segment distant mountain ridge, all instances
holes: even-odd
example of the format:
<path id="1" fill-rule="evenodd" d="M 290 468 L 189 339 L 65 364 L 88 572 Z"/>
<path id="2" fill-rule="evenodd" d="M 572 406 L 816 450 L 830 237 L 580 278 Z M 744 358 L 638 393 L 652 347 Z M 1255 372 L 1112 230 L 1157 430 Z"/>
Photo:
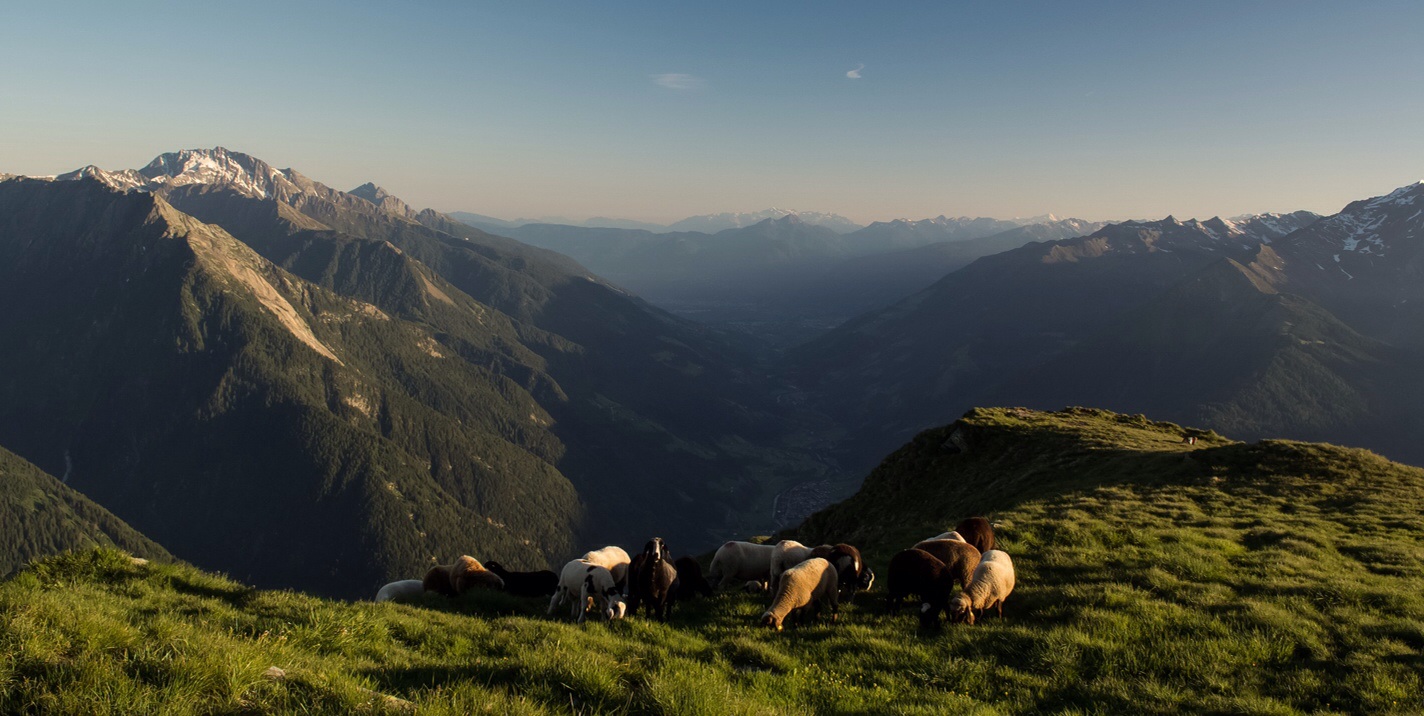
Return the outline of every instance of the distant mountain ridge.
<path id="1" fill-rule="evenodd" d="M 430 209 L 417 211 L 371 183 L 348 193 L 220 148 L 167 153 L 140 171 L 79 170 L 58 181 L 6 181 L 0 190 L 0 325 L 19 349 L 0 352 L 0 369 L 15 380 L 0 385 L 0 441 L 44 466 L 75 444 L 76 483 L 107 507 L 181 550 L 179 556 L 265 584 L 297 586 L 328 594 L 353 594 L 478 545 L 489 556 L 528 566 L 566 558 L 574 538 L 632 542 L 654 528 L 663 505 L 679 504 L 683 519 L 664 531 L 688 549 L 752 527 L 782 483 L 819 477 L 834 468 L 782 444 L 801 419 L 776 405 L 770 380 L 746 372 L 737 349 L 710 332 L 653 308 L 593 275 L 565 256 L 478 231 Z M 87 376 L 66 399 L 53 390 L 60 370 Z M 128 292 L 133 301 L 68 301 L 65 296 Z M 98 327 L 61 333 L 63 342 L 43 337 L 57 325 Z M 128 270 L 111 256 L 99 267 L 102 252 L 137 258 Z M 300 548 L 261 535 L 300 535 Z M 300 568 L 318 561 L 330 567 L 323 577 Z"/>

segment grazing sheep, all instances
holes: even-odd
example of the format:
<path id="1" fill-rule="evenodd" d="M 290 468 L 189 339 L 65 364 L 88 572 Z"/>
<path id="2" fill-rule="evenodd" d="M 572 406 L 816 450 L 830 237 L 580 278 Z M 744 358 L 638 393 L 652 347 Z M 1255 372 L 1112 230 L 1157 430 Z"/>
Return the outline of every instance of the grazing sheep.
<path id="1" fill-rule="evenodd" d="M 966 541 L 960 533 L 956 531 L 952 531 L 950 532 L 946 532 L 936 536 L 928 538 L 922 541 L 945 540 L 950 540 L 962 542 Z"/>
<path id="2" fill-rule="evenodd" d="M 958 582 L 962 590 L 967 587 L 972 578 L 973 573 L 981 558 L 981 554 L 974 546 L 967 543 L 950 540 L 928 540 L 917 544 L 912 548 L 922 550 L 934 556 L 943 563 L 953 581 Z M 948 592 L 944 596 L 948 598 Z"/>
<path id="3" fill-rule="evenodd" d="M 779 585 L 779 578 L 782 573 L 810 558 L 812 554 L 812 549 L 794 540 L 780 540 L 773 548 L 769 568 L 769 588 L 774 594 L 777 590 Z"/>
<path id="4" fill-rule="evenodd" d="M 719 588 L 724 588 L 734 583 L 750 581 L 764 581 L 769 580 L 771 555 L 776 546 L 737 541 L 730 541 L 721 546 L 715 554 L 707 574 L 707 580 Z"/>
<path id="5" fill-rule="evenodd" d="M 395 601 L 404 601 L 420 597 L 425 591 L 423 580 L 401 580 L 384 585 L 378 592 L 375 598 L 374 602 Z"/>
<path id="6" fill-rule="evenodd" d="M 893 614 L 897 612 L 906 596 L 919 595 L 923 603 L 920 615 L 921 628 L 928 628 L 937 622 L 938 610 L 931 611 L 931 605 L 944 605 L 952 588 L 952 576 L 942 561 L 925 550 L 912 548 L 895 554 L 890 560 L 888 579 L 887 612 Z"/>
<path id="7" fill-rule="evenodd" d="M 985 517 L 972 517 L 961 521 L 954 530 L 963 536 L 964 541 L 975 546 L 982 554 L 994 549 L 995 545 L 995 537 L 993 527 Z"/>
<path id="8" fill-rule="evenodd" d="M 862 561 L 859 550 L 853 546 L 845 543 L 839 543 L 835 545 L 822 545 L 812 549 L 811 556 L 827 559 L 837 571 L 842 597 L 848 600 L 853 599 L 856 589 L 868 590 L 873 583 L 874 575 L 873 571 L 868 571 Z"/>
<path id="9" fill-rule="evenodd" d="M 954 598 L 950 606 L 952 621 L 974 624 L 976 611 L 982 613 L 992 607 L 997 609 L 999 618 L 1003 616 L 1002 605 L 1015 586 L 1015 575 L 1012 561 L 1007 553 L 999 550 L 990 550 L 984 554 L 974 572 L 969 586 Z"/>
<path id="10" fill-rule="evenodd" d="M 497 575 L 488 571 L 474 558 L 466 555 L 459 558 L 453 564 L 433 567 L 427 572 L 422 582 L 424 590 L 437 592 L 449 597 L 454 597 L 476 588 L 494 589 L 498 590 L 503 589 L 503 580 Z"/>
<path id="11" fill-rule="evenodd" d="M 585 553 L 581 558 L 591 563 L 604 567 L 610 571 L 619 589 L 624 589 L 626 585 L 628 568 L 631 561 L 627 552 L 618 546 L 607 546 L 601 549 Z"/>
<path id="12" fill-rule="evenodd" d="M 622 617 L 627 609 L 610 571 L 606 568 L 583 559 L 569 561 L 561 570 L 559 584 L 551 598 L 548 612 L 551 616 L 559 606 L 567 604 L 571 607 L 570 617 L 583 624 L 591 605 L 609 621 Z"/>
<path id="13" fill-rule="evenodd" d="M 526 597 L 547 596 L 552 595 L 557 588 L 559 581 L 559 575 L 549 570 L 522 572 L 509 571 L 498 562 L 492 561 L 485 565 L 490 572 L 496 574 L 503 580 L 505 591 L 515 596 Z"/>
<path id="14" fill-rule="evenodd" d="M 761 618 L 761 624 L 781 632 L 785 618 L 789 616 L 799 621 L 809 615 L 811 609 L 819 613 L 822 607 L 829 607 L 832 623 L 838 619 L 838 578 L 833 567 L 827 560 L 820 558 L 811 558 L 787 570 L 780 575 L 781 579 L 771 605 Z"/>
<path id="15" fill-rule="evenodd" d="M 678 558 L 673 564 L 677 572 L 677 585 L 675 589 L 675 597 L 679 600 L 685 600 L 698 594 L 709 597 L 713 595 L 713 588 L 704 577 L 700 564 L 693 557 L 686 556 Z"/>
<path id="16" fill-rule="evenodd" d="M 744 584 L 743 589 L 746 593 L 755 594 L 765 593 L 769 591 L 767 582 L 754 580 L 749 580 Z"/>
<path id="17" fill-rule="evenodd" d="M 635 614 L 639 605 L 645 603 L 650 616 L 654 616 L 659 620 L 665 620 L 673 592 L 673 586 L 678 577 L 678 573 L 670 561 L 665 544 L 661 538 L 655 537 L 646 544 L 644 551 L 635 557 L 630 564 L 628 584 L 624 593 L 627 598 L 629 614 Z"/>

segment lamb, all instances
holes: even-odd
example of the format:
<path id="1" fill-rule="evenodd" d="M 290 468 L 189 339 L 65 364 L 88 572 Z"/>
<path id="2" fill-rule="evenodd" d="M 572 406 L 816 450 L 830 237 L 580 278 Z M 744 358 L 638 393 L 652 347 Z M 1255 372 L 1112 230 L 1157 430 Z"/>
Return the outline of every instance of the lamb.
<path id="1" fill-rule="evenodd" d="M 639 605 L 646 603 L 648 612 L 659 620 L 665 620 L 673 595 L 673 586 L 679 575 L 670 562 L 665 543 L 661 538 L 655 537 L 646 544 L 644 551 L 635 557 L 630 565 L 628 584 L 624 593 L 627 600 L 629 613 L 635 614 Z"/>
<path id="2" fill-rule="evenodd" d="M 675 597 L 679 600 L 685 600 L 698 594 L 708 597 L 713 596 L 713 587 L 704 577 L 700 564 L 693 557 L 685 556 L 677 559 L 674 564 L 677 574 L 677 584 L 675 590 Z"/>
<path id="3" fill-rule="evenodd" d="M 969 586 L 954 598 L 950 606 L 950 611 L 953 621 L 974 625 L 976 611 L 982 613 L 992 607 L 997 608 L 998 616 L 1002 619 L 1004 602 L 1015 586 L 1015 575 L 1012 561 L 1007 553 L 999 550 L 991 550 L 984 553 L 974 572 Z"/>
<path id="4" fill-rule="evenodd" d="M 957 581 L 962 589 L 967 588 L 972 578 L 973 573 L 981 558 L 980 552 L 971 544 L 950 540 L 928 540 L 917 544 L 912 548 L 925 551 L 940 560 L 944 565 L 953 581 Z M 943 596 L 948 599 L 948 591 Z"/>
<path id="5" fill-rule="evenodd" d="M 955 531 L 962 535 L 965 541 L 975 546 L 982 554 L 994 549 L 995 545 L 995 537 L 993 527 L 985 517 L 971 517 L 962 521 L 956 526 Z"/>
<path id="6" fill-rule="evenodd" d="M 812 554 L 812 549 L 795 540 L 781 540 L 773 547 L 769 567 L 769 588 L 775 594 L 778 589 L 780 575 L 787 570 L 809 559 Z"/>
<path id="7" fill-rule="evenodd" d="M 485 565 L 490 572 L 496 574 L 503 580 L 505 591 L 513 595 L 523 597 L 550 596 L 556 590 L 559 582 L 559 575 L 549 570 L 543 570 L 524 572 L 515 572 L 507 570 L 500 562 L 491 561 Z"/>
<path id="8" fill-rule="evenodd" d="M 503 581 L 498 575 L 488 571 L 473 557 L 466 555 L 456 560 L 455 564 L 432 567 L 427 573 L 422 581 L 425 591 L 434 591 L 449 597 L 454 597 L 476 588 L 503 590 Z"/>
<path id="9" fill-rule="evenodd" d="M 584 622 L 591 603 L 609 621 L 623 617 L 626 611 L 626 605 L 611 573 L 607 568 L 584 559 L 577 559 L 569 561 L 561 570 L 559 584 L 550 600 L 548 614 L 552 615 L 559 606 L 566 604 L 572 605 L 570 616 L 580 623 Z"/>
<path id="10" fill-rule="evenodd" d="M 761 625 L 782 631 L 784 619 L 790 616 L 798 620 L 807 615 L 809 610 L 819 611 L 824 607 L 829 607 L 832 624 L 838 619 L 838 578 L 832 565 L 824 558 L 811 558 L 783 572 L 771 605 L 761 618 Z"/>
<path id="11" fill-rule="evenodd" d="M 708 581 L 721 588 L 740 582 L 757 581 L 759 582 L 769 580 L 771 557 L 775 545 L 763 545 L 739 541 L 729 541 L 721 546 L 715 554 L 707 574 Z"/>
<path id="12" fill-rule="evenodd" d="M 378 602 L 391 601 L 404 601 L 420 597 L 425 591 L 423 580 L 401 580 L 386 584 L 378 591 L 374 601 Z"/>
<path id="13" fill-rule="evenodd" d="M 627 552 L 618 546 L 607 546 L 601 549 L 585 553 L 581 558 L 593 564 L 602 566 L 610 571 L 619 589 L 622 590 L 626 587 L 628 567 L 631 561 Z"/>
<path id="14" fill-rule="evenodd" d="M 928 628 L 936 624 L 939 611 L 931 605 L 939 605 L 942 610 L 952 588 L 952 577 L 942 561 L 924 550 L 911 548 L 895 554 L 890 561 L 888 579 L 887 612 L 893 614 L 898 611 L 905 597 L 913 594 L 919 595 L 922 601 L 920 620 L 921 628 Z"/>

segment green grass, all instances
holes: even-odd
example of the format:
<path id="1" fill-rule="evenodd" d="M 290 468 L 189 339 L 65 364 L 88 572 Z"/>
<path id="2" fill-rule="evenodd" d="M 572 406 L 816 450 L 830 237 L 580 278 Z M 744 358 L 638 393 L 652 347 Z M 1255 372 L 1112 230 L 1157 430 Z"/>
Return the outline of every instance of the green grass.
<path id="1" fill-rule="evenodd" d="M 978 511 L 996 519 L 1003 547 L 1015 558 L 1019 586 L 1006 605 L 1006 617 L 921 635 L 909 610 L 892 619 L 880 614 L 882 592 L 860 596 L 836 625 L 819 624 L 776 634 L 753 627 L 763 600 L 739 593 L 683 606 L 668 626 L 639 619 L 580 627 L 543 617 L 543 603 L 492 594 L 406 605 L 335 602 L 289 592 L 258 591 L 184 566 L 134 565 L 118 551 L 77 552 L 42 561 L 0 586 L 0 713 L 333 713 L 396 710 L 381 694 L 413 702 L 421 713 L 799 714 L 804 713 L 1410 713 L 1424 710 L 1424 473 L 1358 450 L 1280 441 L 1247 446 L 1204 433 L 1195 447 L 1183 446 L 1179 427 L 1089 410 L 1050 414 L 997 410 L 972 412 L 960 425 L 927 432 L 886 460 L 855 497 L 810 519 L 798 534 L 817 541 L 836 534 L 862 545 L 881 577 L 892 552 Z M 953 454 L 942 446 L 956 428 L 969 449 Z M 288 673 L 280 682 L 261 676 L 274 664 Z"/>

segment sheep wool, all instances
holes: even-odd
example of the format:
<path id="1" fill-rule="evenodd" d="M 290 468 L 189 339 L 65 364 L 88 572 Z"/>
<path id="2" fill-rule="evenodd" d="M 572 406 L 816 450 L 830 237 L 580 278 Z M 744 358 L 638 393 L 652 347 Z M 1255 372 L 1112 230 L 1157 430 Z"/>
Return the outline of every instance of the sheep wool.
<path id="1" fill-rule="evenodd" d="M 403 601 L 416 598 L 424 594 L 425 590 L 423 580 L 401 580 L 386 584 L 376 593 L 375 602 L 394 601 Z"/>
<path id="2" fill-rule="evenodd" d="M 991 550 L 984 553 L 973 574 L 970 584 L 960 594 L 956 595 L 951 605 L 951 611 L 954 621 L 975 624 L 975 611 L 982 612 L 990 608 L 996 608 L 1000 619 L 1003 614 L 1003 603 L 1015 587 L 1015 575 L 1012 561 L 1007 553 L 999 550 Z"/>
<path id="3" fill-rule="evenodd" d="M 775 546 L 739 541 L 730 541 L 725 543 L 717 550 L 707 573 L 707 579 L 717 587 L 722 588 L 740 582 L 744 583 L 750 581 L 764 582 L 769 579 L 771 558 Z"/>
<path id="4" fill-rule="evenodd" d="M 829 606 L 832 622 L 836 621 L 838 614 L 838 579 L 834 569 L 828 561 L 822 558 L 812 558 L 795 566 L 783 573 L 771 605 L 761 618 L 762 625 L 782 630 L 784 620 L 794 613 L 799 615 L 813 606 L 818 612 L 822 606 Z"/>
<path id="5" fill-rule="evenodd" d="M 966 542 L 945 539 L 924 541 L 916 544 L 913 548 L 925 551 L 943 562 L 951 577 L 963 590 L 970 584 L 974 572 L 981 558 L 979 550 Z"/>
<path id="6" fill-rule="evenodd" d="M 804 562 L 812 556 L 812 549 L 799 542 L 792 540 L 781 540 L 773 548 L 769 568 L 769 589 L 776 593 L 781 575 L 791 568 Z"/>

